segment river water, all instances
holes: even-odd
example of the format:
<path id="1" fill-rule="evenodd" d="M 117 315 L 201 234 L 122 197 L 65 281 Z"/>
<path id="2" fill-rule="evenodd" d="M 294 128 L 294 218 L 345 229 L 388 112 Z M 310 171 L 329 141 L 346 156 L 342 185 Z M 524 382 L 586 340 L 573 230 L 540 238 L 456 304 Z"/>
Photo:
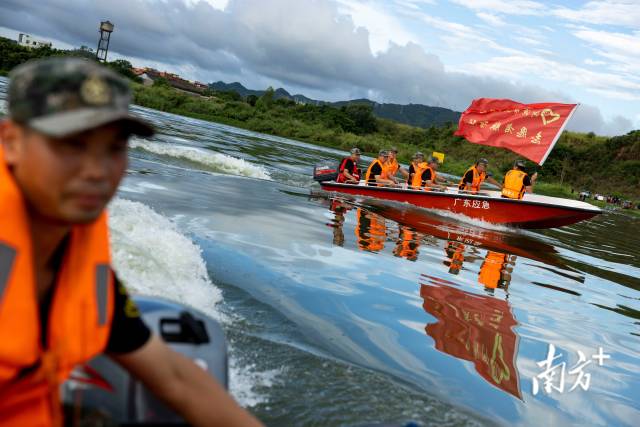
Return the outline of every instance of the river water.
<path id="1" fill-rule="evenodd" d="M 269 426 L 357 426 L 369 423 L 417 421 L 420 425 L 637 425 L 640 414 L 640 221 L 612 211 L 583 223 L 555 230 L 525 231 L 453 219 L 404 205 L 390 205 L 365 199 L 342 199 L 321 193 L 310 177 L 313 164 L 324 159 L 339 159 L 343 152 L 137 107 L 135 112 L 156 125 L 159 134 L 150 139 L 132 139 L 129 171 L 110 210 L 113 248 L 117 272 L 133 292 L 158 295 L 198 307 L 221 321 L 231 346 L 231 393 Z M 7 79 L 0 79 L 0 102 L 5 95 Z"/>

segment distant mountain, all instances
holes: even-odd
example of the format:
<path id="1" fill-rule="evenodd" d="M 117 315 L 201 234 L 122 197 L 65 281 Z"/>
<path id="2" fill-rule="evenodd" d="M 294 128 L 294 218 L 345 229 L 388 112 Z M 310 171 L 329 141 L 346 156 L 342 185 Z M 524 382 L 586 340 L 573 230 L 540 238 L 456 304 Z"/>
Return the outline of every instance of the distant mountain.
<path id="1" fill-rule="evenodd" d="M 352 104 L 365 104 L 371 106 L 374 114 L 378 117 L 392 120 L 398 122 L 418 127 L 427 128 L 433 125 L 437 126 L 441 126 L 449 122 L 458 123 L 461 113 L 449 109 L 438 107 L 433 107 L 420 104 L 410 104 L 406 105 L 389 103 L 379 103 L 366 99 L 356 99 L 358 100 L 342 101 L 331 104 L 337 106 Z"/>
<path id="2" fill-rule="evenodd" d="M 305 96 L 300 94 L 292 95 L 283 88 L 279 88 L 274 91 L 274 98 L 279 99 L 284 98 L 292 100 L 298 103 L 317 105 L 330 105 L 336 107 L 352 104 L 365 104 L 371 106 L 374 114 L 379 117 L 414 126 L 425 128 L 432 126 L 441 126 L 449 122 L 457 123 L 460 117 L 460 113 L 446 108 L 428 106 L 420 104 L 410 104 L 406 105 L 387 103 L 379 103 L 366 99 L 358 99 L 331 103 L 326 101 L 314 100 Z M 254 95 L 259 97 L 264 94 L 265 90 L 254 90 L 245 88 L 242 84 L 237 82 L 231 83 L 218 82 L 208 84 L 211 89 L 224 92 L 232 91 L 236 92 L 244 98 L 250 95 Z"/>

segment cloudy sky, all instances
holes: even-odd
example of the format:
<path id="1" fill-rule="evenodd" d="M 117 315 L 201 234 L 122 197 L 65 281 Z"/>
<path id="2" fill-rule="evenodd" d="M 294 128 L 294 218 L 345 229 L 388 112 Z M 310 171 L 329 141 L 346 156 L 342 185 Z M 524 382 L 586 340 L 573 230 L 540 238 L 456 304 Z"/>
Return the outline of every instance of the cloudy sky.
<path id="1" fill-rule="evenodd" d="M 612 135 L 640 128 L 640 0 L 565 1 L 507 0 L 103 0 L 48 0 L 44 2 L 17 0 L 0 0 L 0 35 L 14 37 L 21 31 L 52 40 L 57 47 L 96 46 L 98 21 L 108 19 L 115 23 L 110 58 L 125 57 L 138 66 L 151 66 L 176 72 L 187 78 L 202 81 L 238 81 L 251 88 L 280 87 L 318 99 L 337 100 L 365 97 L 381 102 L 420 103 L 462 110 L 476 97 L 510 98 L 522 102 L 578 102 L 582 104 L 567 128 Z"/>

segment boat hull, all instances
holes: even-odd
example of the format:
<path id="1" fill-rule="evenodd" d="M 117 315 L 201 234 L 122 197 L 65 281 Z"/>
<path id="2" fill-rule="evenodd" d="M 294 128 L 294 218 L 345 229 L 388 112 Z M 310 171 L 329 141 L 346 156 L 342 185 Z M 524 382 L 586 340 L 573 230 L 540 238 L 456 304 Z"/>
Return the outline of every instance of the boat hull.
<path id="1" fill-rule="evenodd" d="M 423 208 L 444 211 L 495 224 L 502 224 L 520 228 L 534 229 L 551 228 L 565 226 L 589 219 L 601 213 L 598 208 L 587 206 L 583 207 L 569 206 L 533 201 L 508 199 L 494 196 L 496 193 L 465 194 L 452 191 L 441 192 L 337 183 L 333 182 L 321 182 L 321 186 L 324 191 L 361 196 L 411 204 Z M 545 199 L 563 200 L 549 197 Z"/>

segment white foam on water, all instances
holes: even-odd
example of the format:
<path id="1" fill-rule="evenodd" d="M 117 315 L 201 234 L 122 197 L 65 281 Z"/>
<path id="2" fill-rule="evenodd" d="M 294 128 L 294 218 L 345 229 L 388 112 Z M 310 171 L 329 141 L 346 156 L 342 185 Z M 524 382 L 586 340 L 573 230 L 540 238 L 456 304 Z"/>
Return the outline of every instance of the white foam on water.
<path id="1" fill-rule="evenodd" d="M 134 138 L 130 142 L 130 147 L 136 149 L 141 149 L 156 154 L 184 159 L 205 165 L 216 171 L 230 174 L 262 179 L 271 180 L 270 173 L 262 166 L 253 164 L 245 160 L 220 153 L 211 152 L 206 150 L 195 147 L 181 145 L 147 141 Z"/>
<path id="2" fill-rule="evenodd" d="M 186 236 L 182 234 L 174 223 L 145 204 L 116 197 L 109 207 L 109 221 L 113 264 L 118 276 L 132 293 L 161 297 L 194 307 L 224 324 L 232 323 L 232 317 L 224 314 L 221 310 L 223 300 L 221 290 L 213 284 L 208 275 L 201 249 Z M 272 371 L 260 372 L 253 366 L 241 366 L 234 356 L 234 349 L 229 345 L 230 391 L 242 406 L 248 407 L 266 401 L 267 397 L 255 389 L 269 387 L 278 373 Z"/>
<path id="3" fill-rule="evenodd" d="M 501 224 L 493 223 L 478 219 L 474 218 L 461 214 L 443 210 L 436 210 L 432 212 L 439 216 L 440 216 L 452 219 L 490 230 L 510 232 L 520 233 L 520 229 Z"/>

